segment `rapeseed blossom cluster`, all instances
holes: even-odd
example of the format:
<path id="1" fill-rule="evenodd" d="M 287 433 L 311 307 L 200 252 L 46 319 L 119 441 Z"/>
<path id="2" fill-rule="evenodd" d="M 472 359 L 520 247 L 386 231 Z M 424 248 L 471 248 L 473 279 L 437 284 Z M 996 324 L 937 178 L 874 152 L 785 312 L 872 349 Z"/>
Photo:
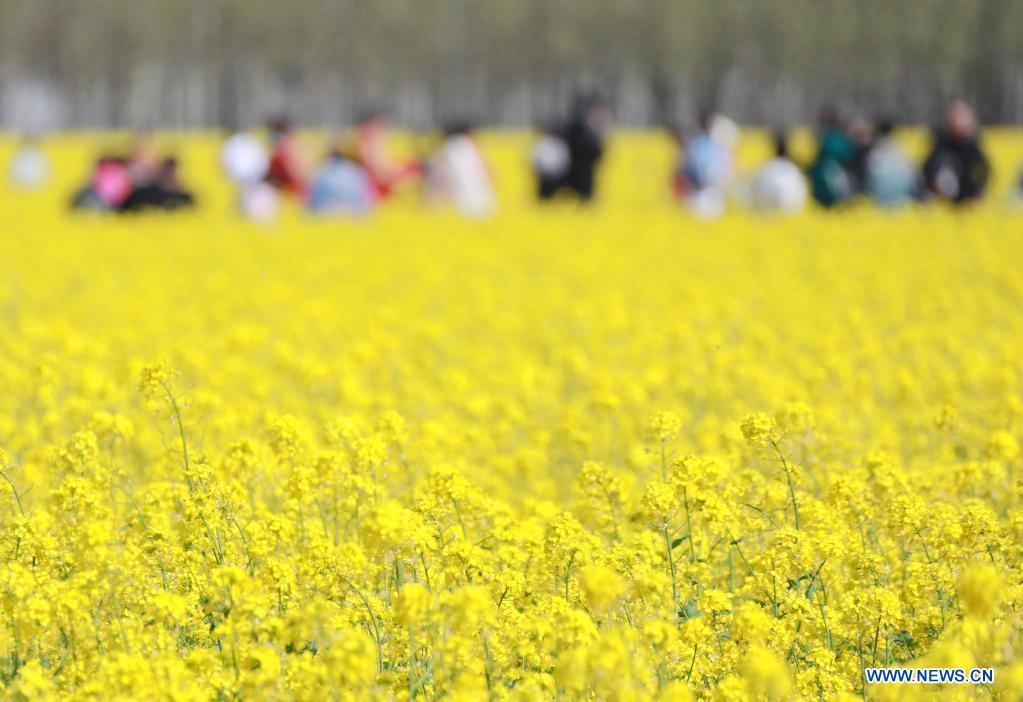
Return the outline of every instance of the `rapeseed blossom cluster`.
<path id="1" fill-rule="evenodd" d="M 599 214 L 509 212 L 486 224 L 395 212 L 368 224 L 326 225 L 289 221 L 269 233 L 208 212 L 172 220 L 74 221 L 36 213 L 0 234 L 0 449 L 0 690 L 15 700 L 454 699 L 672 700 L 907 699 L 925 690 L 864 684 L 866 666 L 994 667 L 995 686 L 951 686 L 937 691 L 949 699 L 1020 698 L 1023 532 L 1023 315 L 1017 217 L 988 211 L 816 214 L 775 222 L 736 217 L 700 224 L 660 211 L 637 213 L 608 209 Z"/>

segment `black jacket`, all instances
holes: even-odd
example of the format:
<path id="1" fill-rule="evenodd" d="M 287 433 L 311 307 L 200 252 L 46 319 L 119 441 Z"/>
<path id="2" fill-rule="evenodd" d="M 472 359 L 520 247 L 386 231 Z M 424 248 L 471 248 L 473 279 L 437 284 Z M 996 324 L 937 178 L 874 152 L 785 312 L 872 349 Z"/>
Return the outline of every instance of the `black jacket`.
<path id="1" fill-rule="evenodd" d="M 923 167 L 923 178 L 928 191 L 937 195 L 958 203 L 966 202 L 977 199 L 982 195 L 990 176 L 990 165 L 976 138 L 964 139 L 956 138 L 946 133 L 939 133 L 935 138 L 934 146 Z"/>
<path id="2" fill-rule="evenodd" d="M 603 154 L 603 144 L 601 136 L 582 120 L 571 123 L 564 131 L 564 139 L 568 148 L 570 159 L 569 167 L 565 177 L 565 184 L 571 189 L 575 191 L 582 200 L 588 200 L 592 198 L 594 193 L 596 167 Z"/>

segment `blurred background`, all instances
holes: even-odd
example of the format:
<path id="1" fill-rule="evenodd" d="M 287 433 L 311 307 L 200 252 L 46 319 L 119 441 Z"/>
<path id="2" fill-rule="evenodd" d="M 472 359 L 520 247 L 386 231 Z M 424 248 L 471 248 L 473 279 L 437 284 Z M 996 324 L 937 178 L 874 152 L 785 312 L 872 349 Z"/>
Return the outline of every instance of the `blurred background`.
<path id="1" fill-rule="evenodd" d="M 895 114 L 902 122 L 933 123 L 950 95 L 961 95 L 974 104 L 983 123 L 1019 123 L 1023 116 L 1023 3 L 1016 0 L 756 0 L 310 0 L 299 2 L 261 0 L 0 0 L 0 128 L 43 130 L 75 128 L 191 128 L 250 124 L 285 108 L 297 122 L 308 125 L 351 124 L 366 106 L 386 107 L 393 122 L 414 128 L 433 125 L 455 113 L 494 126 L 531 125 L 557 116 L 581 86 L 597 86 L 606 94 L 618 124 L 641 126 L 687 119 L 701 106 L 712 105 L 746 125 L 811 123 L 824 103 L 837 103 L 865 112 Z"/>

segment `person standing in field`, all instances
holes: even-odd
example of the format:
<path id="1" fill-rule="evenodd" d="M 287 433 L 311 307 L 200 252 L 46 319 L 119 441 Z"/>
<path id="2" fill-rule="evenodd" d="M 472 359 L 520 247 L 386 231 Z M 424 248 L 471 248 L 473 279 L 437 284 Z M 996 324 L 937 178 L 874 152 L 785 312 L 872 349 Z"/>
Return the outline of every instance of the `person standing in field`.
<path id="1" fill-rule="evenodd" d="M 595 194 L 597 168 L 604 154 L 605 135 L 610 124 L 610 112 L 602 99 L 595 95 L 581 97 L 576 106 L 574 118 L 565 130 L 565 139 L 569 153 L 569 167 L 565 177 L 565 186 L 583 202 L 590 202 Z"/>
<path id="2" fill-rule="evenodd" d="M 957 204 L 967 203 L 979 199 L 983 194 L 990 176 L 990 164 L 980 144 L 976 117 L 972 107 L 965 100 L 955 99 L 947 106 L 944 127 L 935 133 L 932 149 L 923 166 L 922 176 L 927 191 L 934 197 Z"/>
<path id="3" fill-rule="evenodd" d="M 559 138 L 563 144 L 568 157 L 563 174 L 558 177 L 555 170 L 557 144 L 551 140 L 544 143 L 545 161 L 550 161 L 552 167 L 548 173 L 540 173 L 540 197 L 542 201 L 554 199 L 559 193 L 566 193 L 584 203 L 588 203 L 594 198 L 596 190 L 596 172 L 604 153 L 605 136 L 611 120 L 610 112 L 603 99 L 593 93 L 577 98 L 571 117 L 565 125 L 550 135 Z M 534 163 L 539 154 L 534 151 Z"/>

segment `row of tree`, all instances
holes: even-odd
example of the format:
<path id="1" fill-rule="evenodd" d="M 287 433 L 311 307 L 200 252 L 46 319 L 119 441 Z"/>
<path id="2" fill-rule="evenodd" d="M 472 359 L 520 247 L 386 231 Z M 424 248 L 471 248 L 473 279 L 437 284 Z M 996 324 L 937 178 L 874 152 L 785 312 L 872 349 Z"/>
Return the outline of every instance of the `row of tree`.
<path id="1" fill-rule="evenodd" d="M 386 106 L 398 121 L 421 126 L 456 114 L 498 124 L 530 124 L 558 115 L 580 86 L 598 86 L 608 95 L 620 122 L 640 124 L 685 120 L 700 106 L 716 106 L 744 122 L 787 123 L 811 121 L 822 104 L 837 102 L 872 113 L 885 112 L 908 121 L 931 121 L 948 95 L 961 94 L 975 101 L 985 122 L 1023 121 L 1023 5 L 1014 0 L 463 0 L 0 0 L 0 119 L 5 126 L 209 126 L 245 122 L 282 109 L 309 124 L 348 122 L 368 106 Z"/>

